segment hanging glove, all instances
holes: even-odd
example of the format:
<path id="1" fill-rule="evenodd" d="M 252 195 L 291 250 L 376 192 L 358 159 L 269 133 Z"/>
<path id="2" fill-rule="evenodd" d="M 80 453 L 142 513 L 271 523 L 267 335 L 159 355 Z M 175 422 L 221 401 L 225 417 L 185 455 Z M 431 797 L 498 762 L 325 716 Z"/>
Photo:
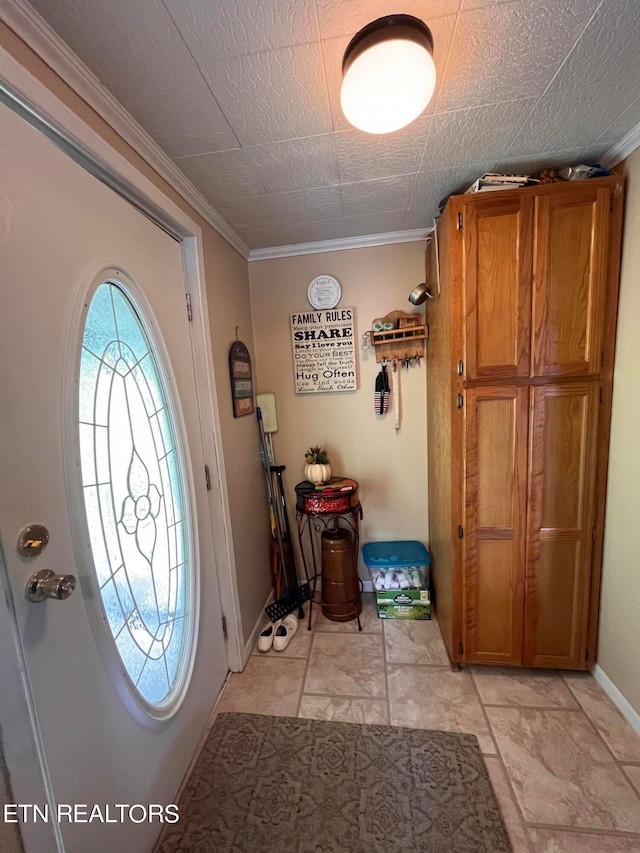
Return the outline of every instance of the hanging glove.
<path id="1" fill-rule="evenodd" d="M 382 369 L 376 377 L 375 385 L 374 406 L 374 410 L 376 414 L 383 414 L 382 408 L 383 378 Z"/>

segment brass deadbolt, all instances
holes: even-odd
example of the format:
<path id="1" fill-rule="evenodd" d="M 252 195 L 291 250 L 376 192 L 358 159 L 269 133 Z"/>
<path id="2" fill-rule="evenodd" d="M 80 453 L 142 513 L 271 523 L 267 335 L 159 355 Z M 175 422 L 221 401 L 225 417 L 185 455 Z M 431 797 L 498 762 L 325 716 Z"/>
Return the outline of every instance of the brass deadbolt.
<path id="1" fill-rule="evenodd" d="M 17 546 L 18 553 L 25 558 L 31 558 L 40 554 L 46 547 L 49 541 L 49 531 L 42 525 L 34 524 L 25 527 L 19 534 Z"/>

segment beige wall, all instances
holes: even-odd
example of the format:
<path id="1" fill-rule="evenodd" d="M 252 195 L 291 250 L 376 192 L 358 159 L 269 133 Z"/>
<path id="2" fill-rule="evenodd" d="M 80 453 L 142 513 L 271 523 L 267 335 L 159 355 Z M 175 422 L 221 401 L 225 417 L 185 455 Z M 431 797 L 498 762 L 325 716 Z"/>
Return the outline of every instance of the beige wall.
<path id="1" fill-rule="evenodd" d="M 243 633 L 246 643 L 260 616 L 271 590 L 271 579 L 268 559 L 270 534 L 264 494 L 262 467 L 259 452 L 258 428 L 255 416 L 233 417 L 228 367 L 228 352 L 237 335 L 246 344 L 251 354 L 255 386 L 256 360 L 250 300 L 248 263 L 209 227 L 205 233 L 204 246 L 209 315 L 226 474 Z"/>
<path id="2" fill-rule="evenodd" d="M 256 421 L 252 416 L 234 420 L 231 409 L 228 368 L 228 350 L 235 337 L 236 325 L 240 337 L 248 346 L 253 356 L 253 332 L 249 296 L 248 266 L 246 261 L 210 226 L 100 117 L 17 37 L 4 23 L 0 22 L 0 44 L 102 137 L 199 224 L 203 232 L 203 246 L 215 370 L 222 434 L 223 447 L 233 534 L 232 551 L 235 556 L 244 640 L 248 639 L 259 617 L 271 587 L 267 548 L 268 528 L 262 492 L 254 487 L 255 481 L 262 476 L 259 462 Z"/>
<path id="3" fill-rule="evenodd" d="M 333 474 L 352 477 L 360 483 L 360 496 L 364 511 L 361 541 L 411 539 L 428 542 L 426 426 L 426 374 L 424 362 L 401 372 L 403 422 L 398 436 L 395 432 L 392 412 L 383 417 L 374 413 L 374 382 L 379 369 L 373 349 L 364 352 L 360 345 L 362 333 L 371 327 L 372 320 L 393 310 L 416 310 L 407 302 L 408 294 L 424 277 L 424 242 L 401 244 L 252 262 L 249 266 L 258 373 L 258 389 L 262 392 L 275 392 L 279 429 L 274 438 L 276 460 L 288 467 L 285 476 L 291 510 L 294 506 L 293 486 L 304 478 L 304 450 L 311 444 L 319 444 L 329 452 Z M 336 276 L 343 290 L 339 307 L 356 307 L 356 346 L 359 377 L 358 392 L 295 395 L 289 314 L 311 310 L 307 298 L 308 283 L 320 273 Z"/>
<path id="4" fill-rule="evenodd" d="M 611 432 L 611 443 L 608 482 L 598 663 L 635 710 L 640 714 L 640 443 L 640 394 L 638 388 L 638 373 L 640 365 L 640 148 L 627 161 L 628 181 L 624 231 Z"/>

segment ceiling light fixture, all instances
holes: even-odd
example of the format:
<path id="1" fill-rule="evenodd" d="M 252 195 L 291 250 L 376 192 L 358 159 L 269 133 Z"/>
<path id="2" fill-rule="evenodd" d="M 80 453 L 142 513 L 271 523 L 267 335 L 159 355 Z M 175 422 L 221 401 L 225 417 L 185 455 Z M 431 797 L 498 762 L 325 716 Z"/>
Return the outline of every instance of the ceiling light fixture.
<path id="1" fill-rule="evenodd" d="M 409 15 L 399 14 L 382 17 L 368 24 L 353 37 L 346 49 L 342 63 L 343 79 L 341 94 L 341 106 L 347 120 L 357 128 L 372 134 L 390 133 L 408 125 L 422 113 L 433 95 L 436 77 L 433 55 L 433 39 L 430 29 L 419 19 Z"/>

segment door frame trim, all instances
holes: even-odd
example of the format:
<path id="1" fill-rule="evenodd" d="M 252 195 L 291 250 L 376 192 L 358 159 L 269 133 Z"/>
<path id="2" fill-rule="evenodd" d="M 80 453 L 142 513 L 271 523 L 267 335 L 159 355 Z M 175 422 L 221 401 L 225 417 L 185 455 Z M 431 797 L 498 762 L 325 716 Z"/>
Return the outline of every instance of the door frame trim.
<path id="1" fill-rule="evenodd" d="M 54 803 L 42 740 L 37 721 L 18 630 L 2 547 L 0 541 L 0 593 L 4 606 L 0 606 L 0 659 L 0 678 L 3 688 L 3 699 L 0 705 L 0 724 L 2 731 L 2 748 L 10 779 L 11 791 L 14 803 L 48 805 L 50 814 Z M 21 836 L 25 851 L 41 851 L 45 853 L 64 850 L 60 828 L 56 821 L 43 822 L 25 821 L 15 824 Z"/>
<path id="2" fill-rule="evenodd" d="M 69 154 L 70 145 L 83 154 L 83 158 L 101 170 L 100 178 L 156 222 L 162 228 L 181 240 L 185 277 L 190 294 L 193 315 L 192 342 L 204 453 L 218 488 L 211 491 L 210 505 L 221 609 L 226 618 L 228 634 L 226 649 L 228 666 L 233 672 L 242 670 L 244 652 L 229 502 L 226 487 L 227 480 L 222 445 L 222 432 L 218 409 L 210 329 L 208 316 L 202 232 L 199 224 L 65 104 L 0 44 L 0 92 L 8 105 L 18 102 L 33 118 L 31 122 L 47 128 L 47 136 Z M 24 668 L 19 659 L 16 669 L 14 649 L 3 643 L 2 649 L 9 652 L 14 664 L 14 671 L 6 685 L 11 692 L 22 697 L 34 719 Z M 11 599 L 3 595 L 4 607 L 0 606 L 11 624 L 16 626 Z M 0 706 L 0 723 L 5 733 L 12 720 L 5 720 L 5 704 Z M 47 778 L 46 767 L 41 761 L 37 773 Z M 50 847 L 28 845 L 44 852 Z M 37 753 L 38 733 L 36 728 L 34 735 Z M 18 775 L 8 763 L 11 776 Z M 24 823 L 23 830 L 37 825 Z"/>

